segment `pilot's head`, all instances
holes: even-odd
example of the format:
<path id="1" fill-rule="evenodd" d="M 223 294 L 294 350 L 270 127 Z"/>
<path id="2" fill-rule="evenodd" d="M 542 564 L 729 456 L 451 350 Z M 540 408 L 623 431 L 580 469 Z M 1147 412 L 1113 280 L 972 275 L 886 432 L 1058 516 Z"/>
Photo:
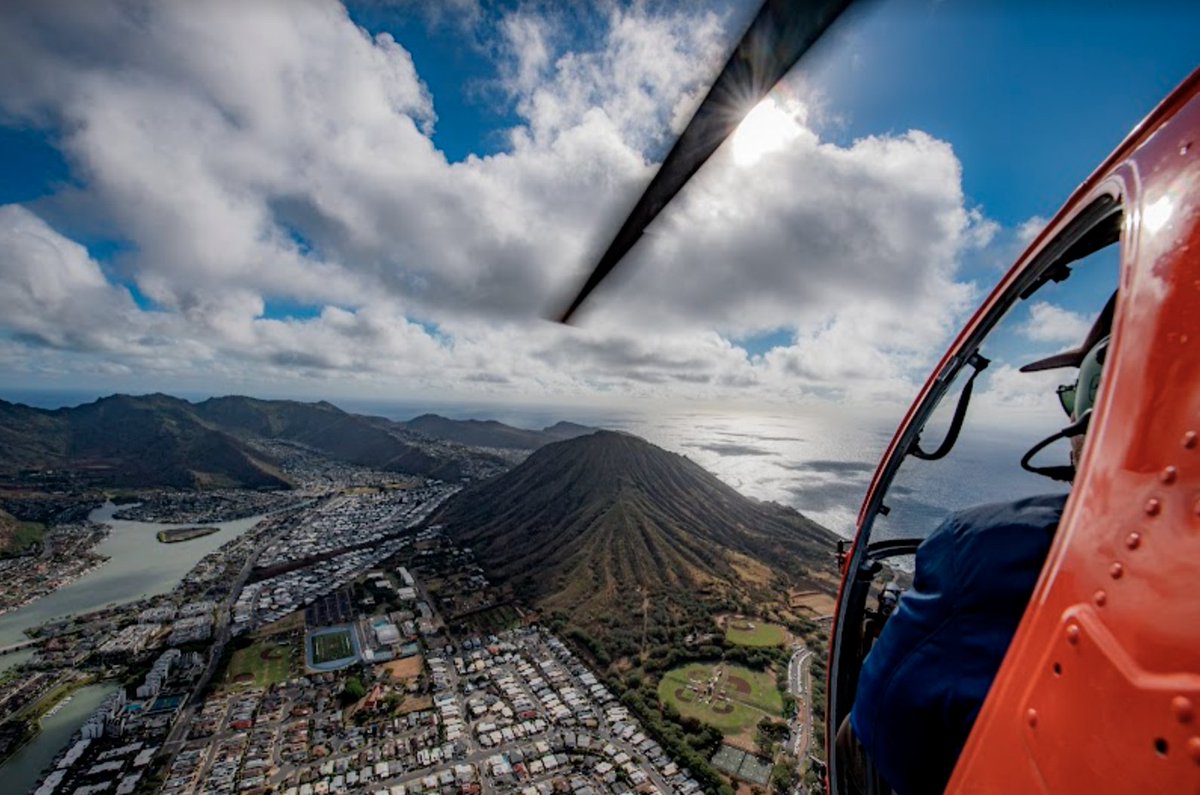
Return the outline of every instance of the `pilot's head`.
<path id="1" fill-rule="evenodd" d="M 1078 373 L 1074 382 L 1060 386 L 1057 391 L 1060 403 L 1073 425 L 1079 422 L 1094 406 L 1108 349 L 1116 297 L 1114 293 L 1096 319 L 1082 343 L 1079 347 L 1026 365 L 1020 368 L 1023 373 L 1065 367 L 1078 367 Z M 1078 462 L 1082 454 L 1086 433 L 1077 433 L 1071 437 L 1072 453 L 1072 464 Z"/>
<path id="2" fill-rule="evenodd" d="M 1089 348 L 1080 364 L 1075 383 L 1060 386 L 1057 390 L 1060 404 L 1074 423 L 1094 408 L 1104 363 L 1106 358 L 1110 337 L 1106 335 Z M 1072 463 L 1077 464 L 1081 457 L 1086 433 L 1082 433 L 1071 438 L 1072 450 Z"/>

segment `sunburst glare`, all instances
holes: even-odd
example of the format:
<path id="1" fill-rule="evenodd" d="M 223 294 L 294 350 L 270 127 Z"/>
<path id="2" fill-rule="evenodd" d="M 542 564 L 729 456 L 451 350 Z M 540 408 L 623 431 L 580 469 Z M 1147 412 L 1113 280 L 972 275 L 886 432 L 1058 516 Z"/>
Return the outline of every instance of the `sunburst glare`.
<path id="1" fill-rule="evenodd" d="M 795 117 L 782 107 L 773 98 L 767 97 L 753 108 L 737 128 L 732 137 L 732 155 L 735 163 L 742 166 L 751 165 L 759 160 L 764 154 L 781 149 L 798 135 L 799 131 Z"/>

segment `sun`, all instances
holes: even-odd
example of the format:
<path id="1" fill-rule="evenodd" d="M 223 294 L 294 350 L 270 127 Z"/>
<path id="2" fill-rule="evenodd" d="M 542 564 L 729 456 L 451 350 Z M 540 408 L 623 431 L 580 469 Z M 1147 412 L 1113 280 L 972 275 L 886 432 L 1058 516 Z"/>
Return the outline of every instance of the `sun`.
<path id="1" fill-rule="evenodd" d="M 773 99 L 768 97 L 755 106 L 739 125 L 732 136 L 732 155 L 735 163 L 742 166 L 747 166 L 756 162 L 765 154 L 782 148 L 798 134 L 796 120 Z"/>

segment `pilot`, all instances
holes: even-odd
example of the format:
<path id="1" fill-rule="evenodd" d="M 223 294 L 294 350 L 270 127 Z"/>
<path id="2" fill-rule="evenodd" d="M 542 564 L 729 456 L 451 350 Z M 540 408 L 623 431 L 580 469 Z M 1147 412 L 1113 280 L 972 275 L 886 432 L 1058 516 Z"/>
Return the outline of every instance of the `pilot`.
<path id="1" fill-rule="evenodd" d="M 900 795 L 942 794 L 1035 587 L 1065 505 L 1066 494 L 1053 494 L 970 508 L 951 515 L 917 549 L 914 579 L 864 661 L 851 714 L 838 733 L 838 752 L 846 754 L 853 786 L 865 789 L 858 748 L 865 751 L 884 780 Z M 1114 294 L 1079 348 L 1024 366 L 1023 372 L 1071 366 L 1080 368 L 1074 385 L 1059 388 L 1059 398 L 1073 425 L 1035 448 L 1025 459 L 1057 437 L 1072 436 L 1072 462 L 1081 455 L 1084 430 L 1095 399 L 1115 302 Z M 1048 467 L 1036 472 L 1074 472 L 1071 467 Z"/>

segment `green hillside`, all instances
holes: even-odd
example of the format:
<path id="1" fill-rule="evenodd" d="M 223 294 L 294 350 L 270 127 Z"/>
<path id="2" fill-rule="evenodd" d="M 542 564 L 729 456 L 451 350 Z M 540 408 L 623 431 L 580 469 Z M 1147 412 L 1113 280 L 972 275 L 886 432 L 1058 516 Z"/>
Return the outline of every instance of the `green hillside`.
<path id="1" fill-rule="evenodd" d="M 260 439 L 282 440 L 302 445 L 326 456 L 362 466 L 451 480 L 503 467 L 501 459 L 465 447 L 420 437 L 385 419 L 347 413 L 330 404 L 256 400 L 242 397 L 224 397 L 193 403 L 166 395 L 131 396 L 115 395 L 80 406 L 49 411 L 0 401 L 0 476 L 34 472 L 69 474 L 86 484 L 100 486 L 202 488 L 287 488 L 291 486 L 273 458 L 251 443 Z"/>
<path id="2" fill-rule="evenodd" d="M 810 573 L 827 564 L 834 541 L 833 534 L 789 508 L 749 500 L 690 460 L 627 434 L 601 432 L 544 447 L 510 472 L 464 491 L 444 508 L 437 520 L 445 523 L 449 533 L 478 552 L 490 574 L 514 584 L 523 595 L 548 612 L 561 611 L 575 625 L 598 637 L 636 633 L 646 625 L 697 623 L 710 606 L 774 598 L 791 584 L 820 589 L 829 587 Z"/>
<path id="3" fill-rule="evenodd" d="M 233 436 L 204 422 L 191 411 L 191 403 L 164 395 L 137 397 L 117 395 L 73 408 L 46 411 L 0 401 L 0 471 L 50 470 L 71 472 L 93 484 L 135 487 L 164 486 L 184 488 L 207 487 L 287 488 L 289 484 L 276 469 L 274 461 L 252 449 Z"/>

